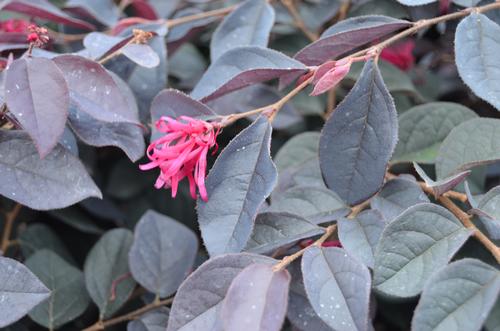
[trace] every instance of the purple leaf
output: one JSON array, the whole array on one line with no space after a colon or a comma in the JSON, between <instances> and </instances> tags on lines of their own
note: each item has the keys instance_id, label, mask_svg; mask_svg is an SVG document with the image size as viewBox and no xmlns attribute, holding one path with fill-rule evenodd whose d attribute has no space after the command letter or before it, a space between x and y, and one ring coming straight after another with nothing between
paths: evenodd
<instances>
[{"instance_id":1,"label":"purple leaf","mask_svg":"<svg viewBox=\"0 0 500 331\"><path fill-rule=\"evenodd\" d=\"M270 147L272 127L267 117L262 116L241 132L226 146L217 159L206 180L206 185L208 196L208 203L198 199L198 220L205 245L211 256L225 253L242 251L251 235L255 218L264 200L269 196L277 181L277 173L276 168L270 157Z\"/></svg>"},{"instance_id":2,"label":"purple leaf","mask_svg":"<svg viewBox=\"0 0 500 331\"><path fill-rule=\"evenodd\" d=\"M272 265L266 264L251 264L241 271L233 280L228 290L222 305L221 315L223 321L224 329L229 330L252 331L280 331L284 320L287 309L288 293L290 281L290 275L287 270L274 271Z\"/></svg>"},{"instance_id":3,"label":"purple leaf","mask_svg":"<svg viewBox=\"0 0 500 331\"><path fill-rule=\"evenodd\" d=\"M254 46L267 47L270 33L274 23L275 14L272 6L265 0L247 0L240 5L228 15L224 19L217 28L212 37L210 45L211 60L214 61L227 51L240 46Z\"/></svg>"},{"instance_id":4,"label":"purple leaf","mask_svg":"<svg viewBox=\"0 0 500 331\"><path fill-rule=\"evenodd\" d=\"M153 125L163 116L167 116L175 119L181 116L186 116L194 118L199 118L205 120L217 117L217 115L210 108L178 90L172 89L167 89L160 92L153 100L151 104L151 122ZM156 140L160 135L154 126L152 129L152 133L151 140Z\"/></svg>"},{"instance_id":5,"label":"purple leaf","mask_svg":"<svg viewBox=\"0 0 500 331\"><path fill-rule=\"evenodd\" d=\"M69 88L72 106L79 110L80 112L84 112L96 119L106 122L124 122L139 123L137 113L132 111L128 104L126 99L111 76L101 64L75 55L60 55L53 60L63 73Z\"/></svg>"},{"instance_id":6,"label":"purple leaf","mask_svg":"<svg viewBox=\"0 0 500 331\"><path fill-rule=\"evenodd\" d=\"M58 144L44 159L40 159L35 148L26 133L18 131L0 131L0 152L1 158L0 171L3 175L3 181L0 187L0 194L36 210L46 210L62 208L69 206L90 197L103 198L101 193L86 171L82 163L63 147Z\"/></svg>"},{"instance_id":7,"label":"purple leaf","mask_svg":"<svg viewBox=\"0 0 500 331\"><path fill-rule=\"evenodd\" d=\"M195 20L181 24L172 27L167 36L168 48L170 53L173 53L183 41L185 41L189 39L205 26L216 20L216 17L211 16L203 19ZM189 7L180 10L176 12L172 18L174 19L182 17L194 15L204 12L200 9L195 7Z\"/></svg>"},{"instance_id":8,"label":"purple leaf","mask_svg":"<svg viewBox=\"0 0 500 331\"><path fill-rule=\"evenodd\" d=\"M307 46L297 53L293 58L307 65L319 65L329 59L333 59L354 49L403 28L411 25L411 22L406 21L384 16L373 15L369 16L360 16L344 20L334 25L325 31L318 40Z\"/></svg>"},{"instance_id":9,"label":"purple leaf","mask_svg":"<svg viewBox=\"0 0 500 331\"><path fill-rule=\"evenodd\" d=\"M147 68L153 68L157 67L160 63L160 59L157 53L153 50L151 46L144 44L130 44L121 49L122 54L132 61L141 66Z\"/></svg>"},{"instance_id":10,"label":"purple leaf","mask_svg":"<svg viewBox=\"0 0 500 331\"><path fill-rule=\"evenodd\" d=\"M0 327L5 327L17 321L27 314L30 310L50 296L50 290L25 266L19 262L13 259L5 257L0 257L0 312Z\"/></svg>"},{"instance_id":11,"label":"purple leaf","mask_svg":"<svg viewBox=\"0 0 500 331\"><path fill-rule=\"evenodd\" d=\"M114 146L122 149L133 162L139 160L144 154L145 148L145 144L142 130L140 126L136 124L124 122L106 122L98 120L74 107L70 107L69 122L71 127L82 141L89 145L99 147L110 146Z\"/></svg>"},{"instance_id":12,"label":"purple leaf","mask_svg":"<svg viewBox=\"0 0 500 331\"><path fill-rule=\"evenodd\" d=\"M302 72L306 71L306 67L299 62L294 60L279 52L273 50L252 46L248 47L237 47L225 53L214 62L208 69L192 92L191 97L205 102L214 99L235 90L257 83L277 78L285 74L295 72Z\"/></svg>"},{"instance_id":13,"label":"purple leaf","mask_svg":"<svg viewBox=\"0 0 500 331\"><path fill-rule=\"evenodd\" d=\"M5 87L6 91L5 99L8 107L22 126L34 140L41 157L46 156L56 145L64 130L66 122L69 104L69 90L63 75L56 65L50 60L42 58L23 58L15 61L11 64L7 72Z\"/></svg>"},{"instance_id":14,"label":"purple leaf","mask_svg":"<svg viewBox=\"0 0 500 331\"><path fill-rule=\"evenodd\" d=\"M337 106L336 110L326 122L321 135L319 152L321 169L325 182L330 189L334 191L346 202L350 205L354 205L366 200L376 193L383 184L386 168L395 147L397 140L398 128L397 115L393 100L386 88L377 65L371 60L365 64L361 75L356 84L342 102Z\"/></svg>"},{"instance_id":15,"label":"purple leaf","mask_svg":"<svg viewBox=\"0 0 500 331\"><path fill-rule=\"evenodd\" d=\"M431 188L436 198L451 190L461 183L471 174L471 170L464 171L456 174L437 181L432 180L425 172L417 163L413 162L413 165L416 171L422 179L423 179L427 186Z\"/></svg>"},{"instance_id":16,"label":"purple leaf","mask_svg":"<svg viewBox=\"0 0 500 331\"><path fill-rule=\"evenodd\" d=\"M260 255L241 253L223 255L210 259L203 264L187 278L179 288L174 299L171 310L167 331L190 330L194 331L217 330L222 330L222 322L219 317L222 302L231 283L241 270L254 263L263 263L274 264L276 260Z\"/></svg>"},{"instance_id":17,"label":"purple leaf","mask_svg":"<svg viewBox=\"0 0 500 331\"><path fill-rule=\"evenodd\" d=\"M110 27L114 26L117 22L119 18L120 11L117 7L112 0L69 0L65 5L65 9L77 9L82 10L89 16L94 18L101 23Z\"/></svg>"},{"instance_id":18,"label":"purple leaf","mask_svg":"<svg viewBox=\"0 0 500 331\"><path fill-rule=\"evenodd\" d=\"M124 45L130 38L114 36L99 32L90 32L83 40L83 44L86 52L85 57L89 57L92 59L97 59L106 55L110 53L114 50Z\"/></svg>"},{"instance_id":19,"label":"purple leaf","mask_svg":"<svg viewBox=\"0 0 500 331\"><path fill-rule=\"evenodd\" d=\"M318 79L310 96L316 96L322 94L338 85L349 72L351 64L350 62L343 64L338 64L318 78Z\"/></svg>"},{"instance_id":20,"label":"purple leaf","mask_svg":"<svg viewBox=\"0 0 500 331\"><path fill-rule=\"evenodd\" d=\"M371 276L368 268L347 254L342 248L326 248L311 246L305 252L302 259L302 272L307 295L312 306L319 317L332 328L338 331L369 331L369 304L371 284Z\"/></svg>"},{"instance_id":21,"label":"purple leaf","mask_svg":"<svg viewBox=\"0 0 500 331\"><path fill-rule=\"evenodd\" d=\"M49 2L45 0L10 0L3 8L3 10L7 10L28 15L28 16L42 18L54 22L63 24L77 28L88 30L95 30L95 26L82 20L71 17Z\"/></svg>"}]
</instances>

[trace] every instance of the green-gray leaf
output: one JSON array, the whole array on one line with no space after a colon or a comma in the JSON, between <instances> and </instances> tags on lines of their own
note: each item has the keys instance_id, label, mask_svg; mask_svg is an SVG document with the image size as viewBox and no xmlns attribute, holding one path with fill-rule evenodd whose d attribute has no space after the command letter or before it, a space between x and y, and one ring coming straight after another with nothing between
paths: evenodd
<instances>
[{"instance_id":1,"label":"green-gray leaf","mask_svg":"<svg viewBox=\"0 0 500 331\"><path fill-rule=\"evenodd\" d=\"M55 253L47 249L42 249L34 254L26 261L26 265L51 291L50 297L35 307L29 314L34 321L43 326L52 330L79 317L86 309L90 301L88 294L85 288L83 272L69 264Z\"/></svg>"},{"instance_id":2,"label":"green-gray leaf","mask_svg":"<svg viewBox=\"0 0 500 331\"><path fill-rule=\"evenodd\" d=\"M409 208L388 225L383 232L375 252L374 281L374 288L388 295L400 297L411 297L419 294L428 278L437 270L446 264L463 244L471 234L449 211L437 205L424 203Z\"/></svg>"},{"instance_id":3,"label":"green-gray leaf","mask_svg":"<svg viewBox=\"0 0 500 331\"><path fill-rule=\"evenodd\" d=\"M114 229L106 233L94 246L89 253L86 259L84 268L86 287L92 299L99 308L101 318L108 318L124 304L133 290L136 284L132 277L126 275L129 273L128 260L128 254L133 240L133 236L131 231L124 229ZM111 298L114 281L119 281L115 285L115 298Z\"/></svg>"},{"instance_id":4,"label":"green-gray leaf","mask_svg":"<svg viewBox=\"0 0 500 331\"><path fill-rule=\"evenodd\" d=\"M437 156L438 150L442 142L453 128L464 122L477 116L472 110L459 104L447 102L435 102L414 107L399 116L399 140L393 158L393 162L408 162L412 161L422 163L434 163Z\"/></svg>"},{"instance_id":5,"label":"green-gray leaf","mask_svg":"<svg viewBox=\"0 0 500 331\"><path fill-rule=\"evenodd\" d=\"M500 159L500 119L486 118L476 118L465 122L454 128L442 143L436 161L436 171L438 179L442 179L457 172L467 170L476 166L494 162Z\"/></svg>"},{"instance_id":6,"label":"green-gray leaf","mask_svg":"<svg viewBox=\"0 0 500 331\"><path fill-rule=\"evenodd\" d=\"M25 258L28 258L39 250L48 249L52 251L70 263L74 264L74 261L64 244L53 230L46 225L40 223L36 223L31 225L24 231L20 234L18 239L23 254Z\"/></svg>"},{"instance_id":7,"label":"green-gray leaf","mask_svg":"<svg viewBox=\"0 0 500 331\"><path fill-rule=\"evenodd\" d=\"M472 259L464 259L450 264L430 278L424 289L418 305L415 311L412 323L412 330L417 331L477 331L481 328L500 293L500 271L478 260Z\"/></svg>"},{"instance_id":8,"label":"green-gray leaf","mask_svg":"<svg viewBox=\"0 0 500 331\"><path fill-rule=\"evenodd\" d=\"M276 155L275 160L276 166L279 172L280 172L291 167L297 167L318 156L320 132L304 132L293 137L283 145Z\"/></svg>"},{"instance_id":9,"label":"green-gray leaf","mask_svg":"<svg viewBox=\"0 0 500 331\"><path fill-rule=\"evenodd\" d=\"M461 21L457 27L455 35L455 59L460 76L476 95L488 102L500 111L500 67L498 64L498 54L500 51L500 26L483 14L477 13L472 13Z\"/></svg>"}]
</instances>

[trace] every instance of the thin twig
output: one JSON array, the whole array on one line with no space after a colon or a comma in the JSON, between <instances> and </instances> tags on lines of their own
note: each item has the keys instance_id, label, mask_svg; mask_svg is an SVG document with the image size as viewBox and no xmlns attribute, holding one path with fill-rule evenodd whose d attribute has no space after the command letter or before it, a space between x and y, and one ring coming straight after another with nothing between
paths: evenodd
<instances>
[{"instance_id":1,"label":"thin twig","mask_svg":"<svg viewBox=\"0 0 500 331\"><path fill-rule=\"evenodd\" d=\"M490 251L500 265L500 248L478 229L471 220L471 216L458 207L451 199L443 195L438 197L438 201L458 218L465 227L473 231L473 235L477 240L481 242L486 249ZM433 195L434 191L423 182L419 182L422 189L428 194Z\"/></svg>"},{"instance_id":2,"label":"thin twig","mask_svg":"<svg viewBox=\"0 0 500 331\"><path fill-rule=\"evenodd\" d=\"M234 5L227 7L209 11L197 14L186 16L168 20L165 23L168 28L172 28L172 27L180 25L194 21L204 19L210 17L224 16L230 13L238 7L238 5Z\"/></svg>"},{"instance_id":3,"label":"thin twig","mask_svg":"<svg viewBox=\"0 0 500 331\"><path fill-rule=\"evenodd\" d=\"M293 0L281 0L281 2L289 12L293 19L295 26L300 29L307 38L311 41L315 41L319 38L318 34L309 30L305 24L298 11Z\"/></svg>"},{"instance_id":4,"label":"thin twig","mask_svg":"<svg viewBox=\"0 0 500 331\"><path fill-rule=\"evenodd\" d=\"M0 250L4 255L10 245L10 238L12 231L14 222L18 215L22 207L22 205L20 204L16 204L12 210L6 213L5 218L5 223L3 232L1 245Z\"/></svg>"},{"instance_id":5,"label":"thin twig","mask_svg":"<svg viewBox=\"0 0 500 331\"><path fill-rule=\"evenodd\" d=\"M95 322L95 324L89 327L84 329L83 331L96 331L103 330L108 327L124 322L128 321L133 320L139 317L143 314L147 312L166 305L172 304L174 297L163 300L157 300L136 310L126 314L108 320Z\"/></svg>"}]
</instances>

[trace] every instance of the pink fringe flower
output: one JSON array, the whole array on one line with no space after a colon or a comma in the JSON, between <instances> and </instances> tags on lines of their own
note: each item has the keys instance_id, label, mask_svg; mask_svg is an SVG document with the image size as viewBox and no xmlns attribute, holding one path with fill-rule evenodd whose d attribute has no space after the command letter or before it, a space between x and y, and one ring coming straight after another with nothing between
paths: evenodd
<instances>
[{"instance_id":1,"label":"pink fringe flower","mask_svg":"<svg viewBox=\"0 0 500 331\"><path fill-rule=\"evenodd\" d=\"M149 170L157 167L161 170L154 186L158 189L163 187L167 189L171 188L172 197L176 196L179 182L187 177L190 187L191 196L196 200L196 187L201 197L204 201L208 200L205 184L208 151L215 146L214 154L218 147L216 140L221 128L215 124L185 116L181 116L176 120L170 117L161 117L156 123L157 130L165 134L164 136L151 143L147 149L147 155L151 162L140 166L140 170Z\"/></svg>"}]
</instances>

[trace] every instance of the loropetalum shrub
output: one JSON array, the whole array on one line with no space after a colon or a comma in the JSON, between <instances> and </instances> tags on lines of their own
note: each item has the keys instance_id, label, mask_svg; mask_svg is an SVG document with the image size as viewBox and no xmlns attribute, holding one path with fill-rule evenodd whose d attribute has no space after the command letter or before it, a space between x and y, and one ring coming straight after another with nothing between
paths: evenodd
<instances>
[{"instance_id":1,"label":"loropetalum shrub","mask_svg":"<svg viewBox=\"0 0 500 331\"><path fill-rule=\"evenodd\" d=\"M481 330L494 331L500 329L500 185L500 25L500 1L367 0L257 0L235 1L185 0L5 0L0 5L0 99L1 109L0 154L1 234L0 279L0 327L10 330L79 330L256 331Z\"/></svg>"}]
</instances>

